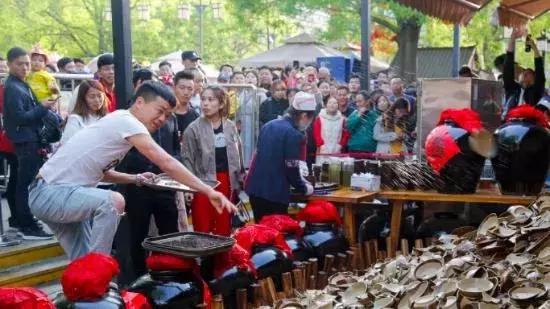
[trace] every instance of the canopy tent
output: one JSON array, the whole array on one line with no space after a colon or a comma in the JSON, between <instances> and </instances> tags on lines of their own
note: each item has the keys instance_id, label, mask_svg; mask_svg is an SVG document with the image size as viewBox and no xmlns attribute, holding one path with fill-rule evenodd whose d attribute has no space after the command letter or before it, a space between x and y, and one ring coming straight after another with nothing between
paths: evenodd
<instances>
[{"instance_id":1,"label":"canopy tent","mask_svg":"<svg viewBox=\"0 0 550 309\"><path fill-rule=\"evenodd\" d=\"M286 40L284 45L242 60L239 64L239 66L248 67L259 67L265 65L275 67L284 67L288 65L292 65L294 61L298 61L302 65L309 63L315 63L318 57L335 57L333 56L348 57L345 54L333 48L327 46L317 41L310 35L306 33L303 33Z\"/></svg>"},{"instance_id":2,"label":"canopy tent","mask_svg":"<svg viewBox=\"0 0 550 309\"><path fill-rule=\"evenodd\" d=\"M402 4L418 10L428 15L457 24L465 25L470 21L474 14L492 0L434 0L430 1L422 0L395 0ZM533 19L547 11L550 10L550 0L500 0L500 4L498 11L499 21L501 25L511 27L525 25L529 20Z\"/></svg>"},{"instance_id":3,"label":"canopy tent","mask_svg":"<svg viewBox=\"0 0 550 309\"><path fill-rule=\"evenodd\" d=\"M550 0L502 0L498 11L500 24L508 26L515 26L525 24L530 20L539 16L550 10Z\"/></svg>"}]
</instances>

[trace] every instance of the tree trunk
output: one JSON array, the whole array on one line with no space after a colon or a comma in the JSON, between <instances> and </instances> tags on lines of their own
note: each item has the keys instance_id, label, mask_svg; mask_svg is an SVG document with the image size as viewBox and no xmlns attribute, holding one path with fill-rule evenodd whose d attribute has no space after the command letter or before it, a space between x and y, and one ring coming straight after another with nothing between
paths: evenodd
<instances>
[{"instance_id":1,"label":"tree trunk","mask_svg":"<svg viewBox=\"0 0 550 309\"><path fill-rule=\"evenodd\" d=\"M105 53L107 50L106 41L105 30L102 25L99 25L98 32L98 46L100 54Z\"/></svg>"},{"instance_id":2,"label":"tree trunk","mask_svg":"<svg viewBox=\"0 0 550 309\"><path fill-rule=\"evenodd\" d=\"M420 31L422 25L415 19L408 19L400 22L400 30L397 36L397 41L399 48L396 56L400 64L397 70L398 75L407 82L411 82L416 80L417 66L417 53Z\"/></svg>"}]
</instances>

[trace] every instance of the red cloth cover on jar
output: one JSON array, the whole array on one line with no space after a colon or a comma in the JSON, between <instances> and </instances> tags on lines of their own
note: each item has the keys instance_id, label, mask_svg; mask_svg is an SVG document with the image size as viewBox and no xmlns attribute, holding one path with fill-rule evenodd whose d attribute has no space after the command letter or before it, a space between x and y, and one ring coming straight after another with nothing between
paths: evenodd
<instances>
[{"instance_id":1,"label":"red cloth cover on jar","mask_svg":"<svg viewBox=\"0 0 550 309\"><path fill-rule=\"evenodd\" d=\"M215 256L215 264L214 275L217 279L222 276L224 272L232 268L232 267L236 267L241 270L245 270L248 269L255 277L256 274L254 265L250 259L250 252L246 250L236 243L231 249L230 251L221 253Z\"/></svg>"},{"instance_id":2,"label":"red cloth cover on jar","mask_svg":"<svg viewBox=\"0 0 550 309\"><path fill-rule=\"evenodd\" d=\"M147 257L146 261L147 269L156 271L169 270L174 270L187 271L192 272L196 279L202 282L203 288L203 302L207 305L207 309L211 307L211 303L212 297L209 287L200 274L200 270L194 259L186 258L175 255L165 253L157 252L152 252L150 256Z\"/></svg>"},{"instance_id":3,"label":"red cloth cover on jar","mask_svg":"<svg viewBox=\"0 0 550 309\"><path fill-rule=\"evenodd\" d=\"M425 147L426 157L429 164L436 173L439 173L442 168L456 155L461 152L453 137L448 132L448 127L443 125L437 127L431 131L426 140Z\"/></svg>"},{"instance_id":4,"label":"red cloth cover on jar","mask_svg":"<svg viewBox=\"0 0 550 309\"><path fill-rule=\"evenodd\" d=\"M152 252L146 259L146 264L148 269L158 271L167 270L171 270L192 271L196 267L196 263L194 259L190 259L168 254L156 252Z\"/></svg>"},{"instance_id":5,"label":"red cloth cover on jar","mask_svg":"<svg viewBox=\"0 0 550 309\"><path fill-rule=\"evenodd\" d=\"M90 253L77 259L70 263L62 275L61 282L65 296L68 300L73 302L78 301L94 301L100 299L108 291L110 280L120 272L118 263L114 258L108 255L100 253Z\"/></svg>"},{"instance_id":6,"label":"red cloth cover on jar","mask_svg":"<svg viewBox=\"0 0 550 309\"><path fill-rule=\"evenodd\" d=\"M308 202L305 208L299 211L296 217L299 221L304 221L307 223L333 223L340 226L342 222L340 216L336 207L331 203L327 201L321 200L316 200Z\"/></svg>"},{"instance_id":7,"label":"red cloth cover on jar","mask_svg":"<svg viewBox=\"0 0 550 309\"><path fill-rule=\"evenodd\" d=\"M478 113L470 109L447 109L442 111L439 121L437 125L442 125L448 120L452 121L459 127L467 131L471 134L480 130L483 128L481 120Z\"/></svg>"},{"instance_id":8,"label":"red cloth cover on jar","mask_svg":"<svg viewBox=\"0 0 550 309\"><path fill-rule=\"evenodd\" d=\"M37 289L28 287L24 287L22 288L0 288L0 308L5 309L55 309L54 304L50 302L50 301L45 293Z\"/></svg>"},{"instance_id":9,"label":"red cloth cover on jar","mask_svg":"<svg viewBox=\"0 0 550 309\"><path fill-rule=\"evenodd\" d=\"M522 105L511 110L509 112L506 117L506 121L510 121L510 119L515 118L521 118L528 119L534 121L539 125L545 128L549 128L549 124L547 118L543 112L530 105Z\"/></svg>"},{"instance_id":10,"label":"red cloth cover on jar","mask_svg":"<svg viewBox=\"0 0 550 309\"><path fill-rule=\"evenodd\" d=\"M152 307L145 296L139 293L136 293L127 291L123 291L122 293L121 291L121 296L125 304L125 308L128 309L152 309Z\"/></svg>"},{"instance_id":11,"label":"red cloth cover on jar","mask_svg":"<svg viewBox=\"0 0 550 309\"><path fill-rule=\"evenodd\" d=\"M282 233L268 226L258 224L250 225L241 228L236 231L234 237L237 243L243 248L251 254L252 248L256 245L272 245L284 251L288 256L292 257L292 252L286 242Z\"/></svg>"},{"instance_id":12,"label":"red cloth cover on jar","mask_svg":"<svg viewBox=\"0 0 550 309\"><path fill-rule=\"evenodd\" d=\"M261 219L260 224L268 226L273 228L277 230L282 233L290 233L300 237L302 236L304 232L298 221L294 220L290 216L286 215L280 215L277 214L265 216Z\"/></svg>"}]
</instances>

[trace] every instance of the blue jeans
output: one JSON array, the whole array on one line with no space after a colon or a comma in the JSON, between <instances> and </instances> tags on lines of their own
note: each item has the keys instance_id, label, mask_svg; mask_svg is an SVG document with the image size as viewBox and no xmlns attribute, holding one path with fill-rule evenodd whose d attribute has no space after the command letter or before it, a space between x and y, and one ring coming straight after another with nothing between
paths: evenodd
<instances>
[{"instance_id":1,"label":"blue jeans","mask_svg":"<svg viewBox=\"0 0 550 309\"><path fill-rule=\"evenodd\" d=\"M28 198L29 194L28 188L35 178L43 164L45 162L43 154L40 154L41 144L36 142L30 142L26 143L18 143L14 144L18 163L17 178L17 184L15 190L15 198L16 220L19 227L31 227L36 224L29 208Z\"/></svg>"},{"instance_id":2,"label":"blue jeans","mask_svg":"<svg viewBox=\"0 0 550 309\"><path fill-rule=\"evenodd\" d=\"M30 192L29 196L30 208L35 216L47 224L54 233L64 250L71 260L75 259L90 252L100 252L111 255L112 242L120 220L120 216L114 206L112 198L112 191L89 187L85 187L72 184L49 184L40 179L34 181L29 188Z\"/></svg>"}]
</instances>

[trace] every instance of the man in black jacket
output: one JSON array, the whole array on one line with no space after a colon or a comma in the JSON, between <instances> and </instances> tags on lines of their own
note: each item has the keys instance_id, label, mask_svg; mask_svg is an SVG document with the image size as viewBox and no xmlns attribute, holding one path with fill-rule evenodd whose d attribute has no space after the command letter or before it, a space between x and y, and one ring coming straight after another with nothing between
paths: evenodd
<instances>
[{"instance_id":1,"label":"man in black jacket","mask_svg":"<svg viewBox=\"0 0 550 309\"><path fill-rule=\"evenodd\" d=\"M18 171L15 198L17 214L12 214L10 225L18 229L23 238L29 240L38 240L52 238L52 234L46 233L31 213L28 204L28 187L37 175L38 171L44 162L46 152L45 145L41 142L40 133L43 126L43 119L56 101L52 100L38 101L25 81L30 69L30 59L28 53L20 47L14 47L7 53L9 71L9 75L4 84L4 125L7 135L14 144L19 167Z\"/></svg>"},{"instance_id":2,"label":"man in black jacket","mask_svg":"<svg viewBox=\"0 0 550 309\"><path fill-rule=\"evenodd\" d=\"M146 253L141 244L148 234L150 221L153 216L160 235L178 232L178 214L174 191L164 191L130 184L126 186L123 194L125 198L130 240L129 249L135 276L141 276L147 272L145 263ZM167 152L181 162L181 149L179 141L178 128L176 117L172 114L161 128L151 134L154 140ZM160 169L133 147L121 163L117 170L127 173L138 174L149 172L156 174L163 173ZM152 71L146 69L134 70L133 82L136 91L143 82L153 79Z\"/></svg>"},{"instance_id":3,"label":"man in black jacket","mask_svg":"<svg viewBox=\"0 0 550 309\"><path fill-rule=\"evenodd\" d=\"M506 99L506 103L504 115L511 109L517 106L525 103L533 106L537 104L544 94L545 78L543 59L535 43L529 35L526 39L526 44L530 46L534 55L535 70L529 69L525 69L519 76L519 81L515 82L515 64L514 57L516 40L526 34L524 29L519 29L515 28L508 45L504 66L503 77Z\"/></svg>"}]
</instances>

